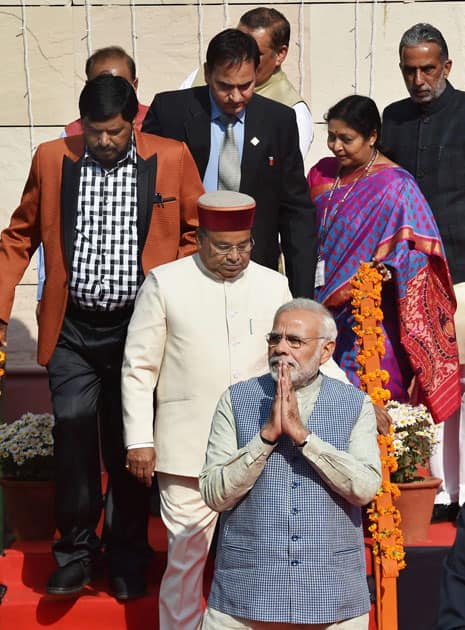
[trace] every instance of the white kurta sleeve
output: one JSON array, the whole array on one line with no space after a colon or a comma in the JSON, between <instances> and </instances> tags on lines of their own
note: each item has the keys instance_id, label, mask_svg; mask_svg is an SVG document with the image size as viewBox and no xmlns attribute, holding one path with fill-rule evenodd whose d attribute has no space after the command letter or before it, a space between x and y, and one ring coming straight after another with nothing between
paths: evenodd
<instances>
[{"instance_id":1,"label":"white kurta sleeve","mask_svg":"<svg viewBox=\"0 0 465 630\"><path fill-rule=\"evenodd\" d=\"M296 114L296 120L298 128L299 138L299 145L302 156L304 160L310 148L314 135L314 126L310 110L306 104L302 101L293 106L293 108Z\"/></svg>"}]
</instances>

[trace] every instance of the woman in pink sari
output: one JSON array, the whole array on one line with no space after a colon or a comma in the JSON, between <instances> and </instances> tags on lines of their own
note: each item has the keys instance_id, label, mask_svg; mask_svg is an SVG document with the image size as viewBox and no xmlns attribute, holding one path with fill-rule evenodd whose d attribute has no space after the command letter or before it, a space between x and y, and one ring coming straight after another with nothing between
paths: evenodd
<instances>
[{"instance_id":1,"label":"woman in pink sari","mask_svg":"<svg viewBox=\"0 0 465 630\"><path fill-rule=\"evenodd\" d=\"M367 97L353 95L344 99L331 108L326 117L328 124L328 147L336 157L322 159L312 168L308 176L312 200L316 206L319 228L319 253L315 297L332 311L338 327L338 335L335 358L352 382L358 386L354 324L350 301L351 280L362 261L378 261L384 273L382 304L386 353L381 366L390 372L389 386L393 399L406 402L412 379L415 375L415 402L425 402L437 422L445 419L460 405L459 368L453 319L456 303L442 243L432 212L412 176L380 153L378 146L381 122L376 104Z\"/></svg>"}]
</instances>

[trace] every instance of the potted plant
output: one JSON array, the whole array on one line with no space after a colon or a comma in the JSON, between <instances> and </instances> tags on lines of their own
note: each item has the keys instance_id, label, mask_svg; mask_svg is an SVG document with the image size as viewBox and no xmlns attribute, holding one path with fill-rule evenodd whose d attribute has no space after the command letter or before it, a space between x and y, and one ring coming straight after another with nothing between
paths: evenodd
<instances>
[{"instance_id":1,"label":"potted plant","mask_svg":"<svg viewBox=\"0 0 465 630\"><path fill-rule=\"evenodd\" d=\"M397 470L391 474L392 481L396 483L407 483L421 480L425 478L424 472L428 469L428 462L438 443L437 436L437 428L432 419L431 415L425 405L413 405L390 400L385 407L392 420L394 453L397 460Z\"/></svg>"},{"instance_id":2,"label":"potted plant","mask_svg":"<svg viewBox=\"0 0 465 630\"><path fill-rule=\"evenodd\" d=\"M27 412L14 422L0 424L0 466L1 474L0 483L4 492L7 521L15 537L22 540L31 539L50 538L55 531L54 504L55 485L53 479L53 430L54 418L50 413L36 414Z\"/></svg>"},{"instance_id":3,"label":"potted plant","mask_svg":"<svg viewBox=\"0 0 465 630\"><path fill-rule=\"evenodd\" d=\"M395 502L400 512L402 521L401 526L406 544L426 540L436 493L441 483L440 479L428 476L428 470L429 460L438 443L437 436L437 429L427 408L423 405L414 406L406 403L400 403L392 400L387 403L386 408L392 419L394 456L397 460L397 469L391 473L391 480L398 485L401 494Z\"/></svg>"}]
</instances>

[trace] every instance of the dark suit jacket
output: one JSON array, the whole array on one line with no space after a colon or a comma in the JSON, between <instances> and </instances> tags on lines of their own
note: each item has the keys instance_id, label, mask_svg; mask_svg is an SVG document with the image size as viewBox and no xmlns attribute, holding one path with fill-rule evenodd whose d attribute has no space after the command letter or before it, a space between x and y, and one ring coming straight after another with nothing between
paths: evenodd
<instances>
[{"instance_id":1,"label":"dark suit jacket","mask_svg":"<svg viewBox=\"0 0 465 630\"><path fill-rule=\"evenodd\" d=\"M247 107L241 173L240 191L253 196L257 205L253 229L253 234L256 244L251 256L255 261L273 269L278 269L279 249L278 234L280 236L290 288L294 296L313 297L317 236L314 210L311 204L298 141L298 132L294 110L269 99L254 94ZM184 90L162 93L155 96L143 125L144 131L184 141L189 147L199 170L202 180L208 163L210 150L210 121L211 111L208 85Z\"/></svg>"},{"instance_id":2,"label":"dark suit jacket","mask_svg":"<svg viewBox=\"0 0 465 630\"><path fill-rule=\"evenodd\" d=\"M448 263L454 283L465 282L465 92L454 89L448 82L445 91L424 110L409 98L391 104L384 110L382 128L382 142L384 151L389 157L411 173L416 179L434 214L445 248Z\"/></svg>"},{"instance_id":3,"label":"dark suit jacket","mask_svg":"<svg viewBox=\"0 0 465 630\"><path fill-rule=\"evenodd\" d=\"M38 362L45 365L50 359L58 339L67 305L69 269L72 261L81 165L85 145L84 136L80 135L44 143L39 146L34 156L20 204L12 216L9 227L2 232L0 244L0 320L8 322L14 298L14 291L40 242L44 243L46 277L40 311L38 349ZM198 225L197 201L203 190L195 164L186 146L182 143L136 132L138 204L138 235L141 264L145 273L153 267L192 253L195 249L195 229ZM161 205L154 197L155 193L176 199Z\"/></svg>"}]
</instances>

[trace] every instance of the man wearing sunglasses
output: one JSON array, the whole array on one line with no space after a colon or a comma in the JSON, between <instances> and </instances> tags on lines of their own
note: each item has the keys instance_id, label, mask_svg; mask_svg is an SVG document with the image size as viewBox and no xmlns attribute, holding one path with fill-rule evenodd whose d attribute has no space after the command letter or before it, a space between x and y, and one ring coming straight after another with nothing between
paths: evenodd
<instances>
[{"instance_id":1,"label":"man wearing sunglasses","mask_svg":"<svg viewBox=\"0 0 465 630\"><path fill-rule=\"evenodd\" d=\"M277 311L271 332L267 335L269 370L267 374L231 385L221 397L214 415L204 467L200 476L200 491L207 505L221 514L214 578L201 630L228 628L261 630L269 627L367 630L369 605L360 507L374 498L381 481L381 467L377 445L375 412L368 396L352 386L322 375L319 367L332 358L337 332L335 322L325 307L311 300L300 298L283 305Z\"/></svg>"}]
</instances>

